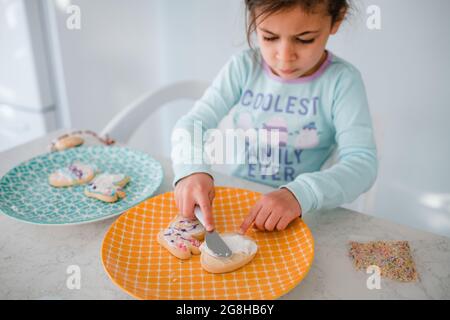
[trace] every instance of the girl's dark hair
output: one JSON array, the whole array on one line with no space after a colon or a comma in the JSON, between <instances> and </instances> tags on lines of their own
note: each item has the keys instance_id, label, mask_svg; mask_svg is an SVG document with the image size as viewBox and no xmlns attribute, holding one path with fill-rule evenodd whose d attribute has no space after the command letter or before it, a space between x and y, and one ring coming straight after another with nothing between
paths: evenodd
<instances>
[{"instance_id":1,"label":"girl's dark hair","mask_svg":"<svg viewBox=\"0 0 450 320\"><path fill-rule=\"evenodd\" d=\"M326 12L332 19L332 25L335 23L344 19L346 14L350 7L350 3L349 0L245 0L246 9L248 14L246 16L247 36L247 40L251 48L252 47L250 39L252 34L256 29L256 21L259 17L266 16L288 9L299 6L308 13L313 13L317 7L323 5L326 10ZM256 15L256 9L260 9L259 15Z\"/></svg>"}]
</instances>

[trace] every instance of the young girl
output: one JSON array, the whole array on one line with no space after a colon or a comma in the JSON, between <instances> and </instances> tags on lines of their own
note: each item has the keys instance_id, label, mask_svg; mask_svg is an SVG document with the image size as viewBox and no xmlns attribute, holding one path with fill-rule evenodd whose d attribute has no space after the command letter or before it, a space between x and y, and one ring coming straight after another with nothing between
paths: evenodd
<instances>
[{"instance_id":1,"label":"young girl","mask_svg":"<svg viewBox=\"0 0 450 320\"><path fill-rule=\"evenodd\" d=\"M203 96L189 113L177 122L176 129L183 129L193 133L195 121L201 121L204 130L217 127L220 120L233 110L236 128L277 129L282 137L279 146L282 156L278 173L269 176L258 173L257 166L250 164L236 166L233 175L279 188L261 197L251 209L240 228L241 233L245 233L253 222L260 231L284 230L290 222L308 212L325 208L332 208L353 201L373 185L377 174L377 159L370 114L364 85L360 73L354 66L325 49L330 35L336 34L349 9L348 0L245 0L249 21L247 33L248 40L255 31L259 48L247 50L232 57ZM174 167L175 201L183 216L193 218L194 205L199 205L205 215L208 230L212 230L214 226L211 204L214 197L214 183L209 166L202 164L189 165L176 163ZM333 151L336 146L340 162L326 170L320 171L321 167Z\"/></svg>"}]
</instances>

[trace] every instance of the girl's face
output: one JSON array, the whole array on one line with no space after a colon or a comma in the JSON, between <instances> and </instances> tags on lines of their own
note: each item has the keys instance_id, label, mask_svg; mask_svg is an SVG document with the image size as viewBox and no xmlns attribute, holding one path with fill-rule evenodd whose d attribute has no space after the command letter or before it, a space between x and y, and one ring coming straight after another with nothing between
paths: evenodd
<instances>
[{"instance_id":1,"label":"girl's face","mask_svg":"<svg viewBox=\"0 0 450 320\"><path fill-rule=\"evenodd\" d=\"M259 17L256 21L256 30L258 42L262 55L265 61L274 73L283 79L290 80L304 76L308 76L312 74L319 68L326 58L325 49L326 44L330 35L334 34L338 31L341 21L336 22L332 26L332 18L319 9L317 13L306 14L299 6L294 8L289 9L266 16ZM260 14L257 9L256 15Z\"/></svg>"}]
</instances>

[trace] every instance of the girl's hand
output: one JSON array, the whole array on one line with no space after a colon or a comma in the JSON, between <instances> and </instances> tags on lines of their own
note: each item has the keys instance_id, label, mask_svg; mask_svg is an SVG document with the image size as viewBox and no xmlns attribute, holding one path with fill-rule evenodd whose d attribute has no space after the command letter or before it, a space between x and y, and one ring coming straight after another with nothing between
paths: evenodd
<instances>
[{"instance_id":1,"label":"girl's hand","mask_svg":"<svg viewBox=\"0 0 450 320\"><path fill-rule=\"evenodd\" d=\"M184 218L195 219L194 210L195 205L198 205L203 212L206 225L205 227L207 231L212 231L214 228L214 224L211 206L215 195L213 178L209 174L203 173L195 173L182 179L177 182L174 192L176 205Z\"/></svg>"},{"instance_id":2,"label":"girl's hand","mask_svg":"<svg viewBox=\"0 0 450 320\"><path fill-rule=\"evenodd\" d=\"M253 222L255 222L255 227L262 231L284 230L292 221L301 216L302 212L300 204L292 193L287 188L283 188L272 192L261 197L251 209L249 215L244 220L240 228L240 233L244 235Z\"/></svg>"}]
</instances>

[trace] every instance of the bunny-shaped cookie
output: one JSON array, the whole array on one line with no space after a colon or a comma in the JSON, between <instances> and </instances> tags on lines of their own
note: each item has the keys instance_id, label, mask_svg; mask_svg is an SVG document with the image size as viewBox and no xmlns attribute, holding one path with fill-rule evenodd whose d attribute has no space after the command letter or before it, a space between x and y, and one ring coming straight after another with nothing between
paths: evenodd
<instances>
[{"instance_id":1,"label":"bunny-shaped cookie","mask_svg":"<svg viewBox=\"0 0 450 320\"><path fill-rule=\"evenodd\" d=\"M90 181L94 178L96 171L94 167L90 165L84 164L78 161L75 161L66 167L59 169L52 173L49 177L49 184L55 187L66 187L78 185L86 183Z\"/></svg>"},{"instance_id":2,"label":"bunny-shaped cookie","mask_svg":"<svg viewBox=\"0 0 450 320\"><path fill-rule=\"evenodd\" d=\"M113 174L103 173L96 176L86 187L84 192L86 196L94 198L106 202L116 202L120 198L124 198L126 195L124 191L123 192L123 187L130 181L130 177L123 174Z\"/></svg>"}]
</instances>

